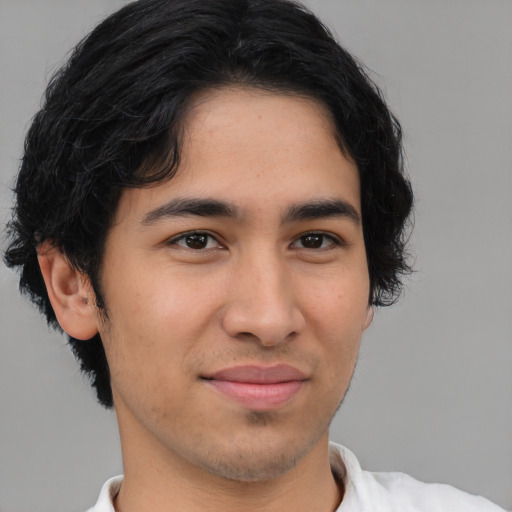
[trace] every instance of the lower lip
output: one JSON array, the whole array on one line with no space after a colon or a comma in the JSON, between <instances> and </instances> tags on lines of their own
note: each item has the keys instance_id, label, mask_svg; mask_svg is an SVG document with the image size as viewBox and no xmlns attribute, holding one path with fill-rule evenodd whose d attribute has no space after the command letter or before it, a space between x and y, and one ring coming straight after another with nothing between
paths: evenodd
<instances>
[{"instance_id":1,"label":"lower lip","mask_svg":"<svg viewBox=\"0 0 512 512\"><path fill-rule=\"evenodd\" d=\"M304 383L303 381L293 381L278 383L260 384L239 382L218 380L209 380L208 383L223 395L237 402L247 408L253 410L270 410L278 408L284 405L296 395Z\"/></svg>"}]
</instances>

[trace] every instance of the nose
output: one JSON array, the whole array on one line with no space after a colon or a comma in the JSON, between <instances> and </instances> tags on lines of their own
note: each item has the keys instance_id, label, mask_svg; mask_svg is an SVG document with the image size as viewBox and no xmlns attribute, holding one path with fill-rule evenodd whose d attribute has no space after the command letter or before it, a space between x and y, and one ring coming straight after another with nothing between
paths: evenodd
<instances>
[{"instance_id":1,"label":"nose","mask_svg":"<svg viewBox=\"0 0 512 512\"><path fill-rule=\"evenodd\" d=\"M252 339L264 346L271 346L280 344L291 339L301 332L305 325L305 320L292 279L292 272L278 256L260 251L256 257L247 259L236 267L232 273L229 282L229 300L223 313L223 328L233 338L247 340Z\"/></svg>"}]
</instances>

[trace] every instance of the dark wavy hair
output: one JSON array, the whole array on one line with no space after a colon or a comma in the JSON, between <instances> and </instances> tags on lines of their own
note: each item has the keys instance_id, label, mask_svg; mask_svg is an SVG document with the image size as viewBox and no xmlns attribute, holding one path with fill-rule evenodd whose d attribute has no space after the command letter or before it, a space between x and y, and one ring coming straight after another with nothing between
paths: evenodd
<instances>
[{"instance_id":1,"label":"dark wavy hair","mask_svg":"<svg viewBox=\"0 0 512 512\"><path fill-rule=\"evenodd\" d=\"M409 271L405 250L412 199L411 185L404 176L400 125L387 107L379 91L362 68L337 42L327 28L306 8L289 0L141 0L129 4L106 19L78 44L67 63L50 81L41 110L35 115L25 141L24 154L15 187L16 203L7 230L9 241L4 260L9 267L20 267L20 287L46 316L49 323L58 328L37 260L36 249L44 240L51 240L68 258L75 267L89 276L100 308L104 308L100 283L101 262L105 239L122 190L127 187L141 187L171 179L179 163L181 125L192 96L202 90L237 85L308 96L322 102L331 113L342 150L353 158L360 173L362 217L370 281L370 304L380 306L391 304L399 296L402 276ZM88 373L101 405L112 407L109 369L100 336L87 341L69 340L83 372Z\"/></svg>"}]
</instances>

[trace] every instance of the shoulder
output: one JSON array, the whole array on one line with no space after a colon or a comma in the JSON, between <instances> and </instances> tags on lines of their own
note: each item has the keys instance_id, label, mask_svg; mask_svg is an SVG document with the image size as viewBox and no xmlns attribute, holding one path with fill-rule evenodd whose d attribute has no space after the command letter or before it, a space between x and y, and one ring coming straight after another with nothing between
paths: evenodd
<instances>
[{"instance_id":1,"label":"shoulder","mask_svg":"<svg viewBox=\"0 0 512 512\"><path fill-rule=\"evenodd\" d=\"M501 508L481 496L475 496L445 484L423 483L404 473L394 472L387 473L366 471L361 468L354 454L344 447L331 443L331 462L334 472L341 475L345 484L345 495L338 512L366 511L383 512L454 512L458 511L471 512L505 512ZM339 469L341 460L343 469Z\"/></svg>"},{"instance_id":2,"label":"shoulder","mask_svg":"<svg viewBox=\"0 0 512 512\"><path fill-rule=\"evenodd\" d=\"M93 507L87 510L87 512L115 512L113 504L113 500L117 494L121 486L123 478L122 476L117 476L111 478L105 482L100 492L100 494L96 503Z\"/></svg>"},{"instance_id":3,"label":"shoulder","mask_svg":"<svg viewBox=\"0 0 512 512\"><path fill-rule=\"evenodd\" d=\"M423 483L404 473L369 473L389 494L391 503L405 510L413 510L434 512L450 512L454 511L475 512L504 512L501 508L481 496L476 496L465 492L446 484L430 483Z\"/></svg>"}]
</instances>

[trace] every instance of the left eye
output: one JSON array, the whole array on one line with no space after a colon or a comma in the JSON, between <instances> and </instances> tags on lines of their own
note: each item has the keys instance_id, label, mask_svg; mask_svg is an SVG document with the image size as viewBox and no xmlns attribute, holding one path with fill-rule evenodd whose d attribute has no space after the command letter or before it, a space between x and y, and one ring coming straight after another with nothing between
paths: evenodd
<instances>
[{"instance_id":1,"label":"left eye","mask_svg":"<svg viewBox=\"0 0 512 512\"><path fill-rule=\"evenodd\" d=\"M207 233L201 232L193 232L184 234L172 240L171 244L194 250L204 250L209 249L218 248L222 247L220 243L211 235Z\"/></svg>"},{"instance_id":2,"label":"left eye","mask_svg":"<svg viewBox=\"0 0 512 512\"><path fill-rule=\"evenodd\" d=\"M292 247L296 248L307 249L323 249L335 245L340 245L337 239L332 236L326 234L320 233L308 233L301 236L293 242Z\"/></svg>"}]
</instances>

